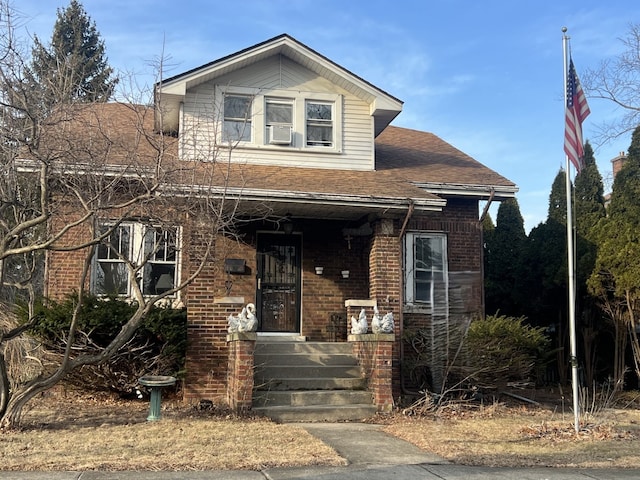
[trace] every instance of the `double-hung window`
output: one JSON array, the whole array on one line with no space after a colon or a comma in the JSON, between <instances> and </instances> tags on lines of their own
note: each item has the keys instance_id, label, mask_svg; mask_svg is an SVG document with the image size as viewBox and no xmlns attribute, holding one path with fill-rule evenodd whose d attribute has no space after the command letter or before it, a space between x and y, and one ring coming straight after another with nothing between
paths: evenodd
<instances>
[{"instance_id":1,"label":"double-hung window","mask_svg":"<svg viewBox=\"0 0 640 480\"><path fill-rule=\"evenodd\" d=\"M331 147L334 145L333 134L333 103L328 102L306 101L306 146L312 146Z\"/></svg>"},{"instance_id":2,"label":"double-hung window","mask_svg":"<svg viewBox=\"0 0 640 480\"><path fill-rule=\"evenodd\" d=\"M119 225L110 232L98 246L95 259L93 273L93 292L98 295L128 295L129 291L130 279L129 269L127 268L126 261L130 256L131 250L132 225ZM109 230L110 226L102 226L100 234L106 234Z\"/></svg>"},{"instance_id":3,"label":"double-hung window","mask_svg":"<svg viewBox=\"0 0 640 480\"><path fill-rule=\"evenodd\" d=\"M178 228L161 228L139 223L126 223L116 226L104 224L101 228L101 232L106 235L104 239L98 246L94 260L92 280L92 292L97 295L131 296L132 291L132 281L138 282L143 294L150 296L160 294L175 287L178 276ZM128 263L135 268L139 267L135 279L132 279Z\"/></svg>"},{"instance_id":4,"label":"double-hung window","mask_svg":"<svg viewBox=\"0 0 640 480\"><path fill-rule=\"evenodd\" d=\"M155 295L160 294L174 287L177 273L177 229L146 228L144 235L144 254L146 262L143 273L142 293L148 295Z\"/></svg>"},{"instance_id":5,"label":"double-hung window","mask_svg":"<svg viewBox=\"0 0 640 480\"><path fill-rule=\"evenodd\" d=\"M223 141L228 141L232 142L241 141L251 141L251 111L252 97L248 95L225 94L223 107L224 111L223 134Z\"/></svg>"},{"instance_id":6,"label":"double-hung window","mask_svg":"<svg viewBox=\"0 0 640 480\"><path fill-rule=\"evenodd\" d=\"M405 259L404 263L405 271L405 300L407 304L428 307L436 307L439 301L446 298L448 273L447 274L446 236L442 234L425 232L410 232L405 235Z\"/></svg>"},{"instance_id":7,"label":"double-hung window","mask_svg":"<svg viewBox=\"0 0 640 480\"><path fill-rule=\"evenodd\" d=\"M291 143L291 134L293 127L294 107L294 103L292 99L287 99L267 98L265 101L265 115L266 135L267 143L276 143L287 144Z\"/></svg>"}]
</instances>

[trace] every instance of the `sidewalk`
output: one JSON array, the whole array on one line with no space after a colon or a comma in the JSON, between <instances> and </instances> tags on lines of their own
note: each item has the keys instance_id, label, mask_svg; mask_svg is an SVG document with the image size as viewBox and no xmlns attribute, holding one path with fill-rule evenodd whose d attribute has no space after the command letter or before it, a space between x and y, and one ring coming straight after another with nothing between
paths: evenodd
<instances>
[{"instance_id":1,"label":"sidewalk","mask_svg":"<svg viewBox=\"0 0 640 480\"><path fill-rule=\"evenodd\" d=\"M274 468L261 471L156 472L22 472L0 471L1 480L390 480L570 480L623 480L640 479L640 470L597 469L505 468L471 467L450 464L441 458L382 432L378 425L350 423L299 424L312 434L334 448L345 460L345 467L320 467Z\"/></svg>"}]
</instances>

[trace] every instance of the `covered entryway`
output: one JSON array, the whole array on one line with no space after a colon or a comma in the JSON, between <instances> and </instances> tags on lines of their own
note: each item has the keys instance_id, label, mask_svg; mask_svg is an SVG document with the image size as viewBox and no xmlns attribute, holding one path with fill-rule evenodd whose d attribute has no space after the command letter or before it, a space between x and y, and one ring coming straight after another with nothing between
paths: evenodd
<instances>
[{"instance_id":1,"label":"covered entryway","mask_svg":"<svg viewBox=\"0 0 640 480\"><path fill-rule=\"evenodd\" d=\"M258 235L257 248L257 275L256 298L258 321L258 331L265 332L300 333L301 265L301 235L263 233Z\"/></svg>"}]
</instances>

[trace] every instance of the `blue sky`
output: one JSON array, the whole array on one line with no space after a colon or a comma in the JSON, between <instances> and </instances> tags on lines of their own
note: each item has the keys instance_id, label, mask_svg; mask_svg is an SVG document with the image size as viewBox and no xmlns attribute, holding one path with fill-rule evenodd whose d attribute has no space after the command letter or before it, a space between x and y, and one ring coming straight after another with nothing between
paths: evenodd
<instances>
[{"instance_id":1,"label":"blue sky","mask_svg":"<svg viewBox=\"0 0 640 480\"><path fill-rule=\"evenodd\" d=\"M562 54L562 26L567 26L578 76L587 68L596 68L601 60L614 57L624 49L620 40L629 30L630 23L640 23L640 2L636 0L578 0L525 2L516 0L366 0L244 0L240 2L193 0L83 0L83 4L105 42L109 62L114 68L134 74L138 84L151 84L155 81L153 61L163 55L172 58L165 65L165 77L175 75L286 32L291 36L405 102L403 112L393 123L398 126L430 131L516 183L520 189L517 196L527 231L546 219L550 186L564 162L563 144L564 122ZM591 139L605 185L610 185L611 159L629 147L630 133L609 144L599 145L594 142L598 125L624 114L608 101L589 99L591 113L584 125L584 139ZM48 42L56 19L56 8L68 6L68 0L21 0L13 4L23 15L21 23L28 33Z\"/></svg>"}]
</instances>

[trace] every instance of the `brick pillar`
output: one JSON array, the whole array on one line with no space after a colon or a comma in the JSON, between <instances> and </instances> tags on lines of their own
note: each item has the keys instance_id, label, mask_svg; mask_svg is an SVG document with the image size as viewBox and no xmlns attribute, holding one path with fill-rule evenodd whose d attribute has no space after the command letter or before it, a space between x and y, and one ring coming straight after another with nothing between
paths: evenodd
<instances>
[{"instance_id":1,"label":"brick pillar","mask_svg":"<svg viewBox=\"0 0 640 480\"><path fill-rule=\"evenodd\" d=\"M395 334L364 334L362 335L349 335L348 339L352 344L354 353L357 357L366 377L368 381L369 390L373 393L374 403L379 412L390 412L393 407L393 380L392 376L393 364L393 346L395 342Z\"/></svg>"},{"instance_id":2,"label":"brick pillar","mask_svg":"<svg viewBox=\"0 0 640 480\"><path fill-rule=\"evenodd\" d=\"M254 351L257 338L257 334L252 332L247 332L243 333L235 333L227 335L227 342L229 346L227 377L227 401L230 407L237 412L245 411L251 408L254 382Z\"/></svg>"},{"instance_id":3,"label":"brick pillar","mask_svg":"<svg viewBox=\"0 0 640 480\"><path fill-rule=\"evenodd\" d=\"M393 389L394 396L399 396L401 391L400 370L400 344L401 338L400 323L402 319L401 305L402 295L401 288L402 284L402 260L401 256L402 250L399 238L400 232L392 220L383 219L373 225L374 233L372 238L369 259L370 268L369 273L369 297L376 302L381 315L393 312L395 323L394 331L395 339L395 346L390 364L392 369Z\"/></svg>"},{"instance_id":4,"label":"brick pillar","mask_svg":"<svg viewBox=\"0 0 640 480\"><path fill-rule=\"evenodd\" d=\"M186 372L184 390L184 401L193 403L204 399L214 401L225 401L227 396L227 383L228 345L226 341L228 316L232 314L237 315L244 305L244 297L227 297L211 298L209 285L206 281L206 277L202 276L195 280L190 287L187 309L187 323L188 346L186 360Z\"/></svg>"}]
</instances>

